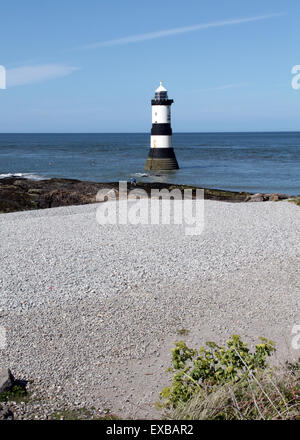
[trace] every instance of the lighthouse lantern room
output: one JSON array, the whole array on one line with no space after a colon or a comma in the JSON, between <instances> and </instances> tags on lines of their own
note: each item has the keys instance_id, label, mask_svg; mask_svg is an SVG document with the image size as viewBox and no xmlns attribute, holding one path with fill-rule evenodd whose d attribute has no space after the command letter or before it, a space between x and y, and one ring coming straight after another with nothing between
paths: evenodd
<instances>
[{"instance_id":1,"label":"lighthouse lantern room","mask_svg":"<svg viewBox=\"0 0 300 440\"><path fill-rule=\"evenodd\" d=\"M179 168L177 160L173 149L172 142L171 115L171 106L174 101L172 99L168 99L168 94L166 89L161 82L155 93L155 98L151 100L152 108L152 119L151 140L150 149L145 167L146 170L171 170Z\"/></svg>"}]
</instances>

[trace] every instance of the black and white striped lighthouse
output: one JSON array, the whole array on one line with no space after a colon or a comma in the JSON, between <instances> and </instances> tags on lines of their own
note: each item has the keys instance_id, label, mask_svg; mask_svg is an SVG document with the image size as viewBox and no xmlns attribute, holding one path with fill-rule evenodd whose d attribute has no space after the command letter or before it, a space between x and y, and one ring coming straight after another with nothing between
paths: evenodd
<instances>
[{"instance_id":1,"label":"black and white striped lighthouse","mask_svg":"<svg viewBox=\"0 0 300 440\"><path fill-rule=\"evenodd\" d=\"M168 95L167 91L163 86L161 81L159 86L155 92L155 98L151 100L152 108L152 118L151 141L150 149L144 170L171 170L179 168L177 160L173 149L172 142L171 115L171 106L174 101L172 99L168 99Z\"/></svg>"}]
</instances>

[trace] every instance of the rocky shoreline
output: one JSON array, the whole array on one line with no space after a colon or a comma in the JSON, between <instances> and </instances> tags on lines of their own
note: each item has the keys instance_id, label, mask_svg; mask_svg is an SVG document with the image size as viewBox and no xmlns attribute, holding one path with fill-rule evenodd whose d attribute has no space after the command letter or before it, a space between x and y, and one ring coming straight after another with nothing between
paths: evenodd
<instances>
[{"instance_id":1,"label":"rocky shoreline","mask_svg":"<svg viewBox=\"0 0 300 440\"><path fill-rule=\"evenodd\" d=\"M0 180L0 213L6 213L20 211L66 206L90 204L96 202L96 195L98 191L105 188L115 190L118 196L119 182L94 182L69 179L56 178L45 180L36 181L18 177L9 177ZM232 202L251 202L274 201L287 199L292 197L286 194L280 194L276 193L270 194L253 194L246 192L237 192L215 189L204 188L205 199ZM198 189L193 186L153 182L149 183L142 182L138 182L136 187L143 189L150 195L152 189L169 189L167 190L179 189L182 191L189 188ZM128 182L128 191L132 188Z\"/></svg>"}]
</instances>

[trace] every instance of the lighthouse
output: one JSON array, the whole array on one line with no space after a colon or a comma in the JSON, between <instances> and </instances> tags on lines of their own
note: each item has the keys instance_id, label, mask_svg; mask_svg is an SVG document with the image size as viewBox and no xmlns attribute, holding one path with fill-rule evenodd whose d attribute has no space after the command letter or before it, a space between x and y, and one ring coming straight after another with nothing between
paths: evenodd
<instances>
[{"instance_id":1,"label":"lighthouse","mask_svg":"<svg viewBox=\"0 0 300 440\"><path fill-rule=\"evenodd\" d=\"M171 106L174 101L172 99L168 99L168 93L161 81L159 86L155 91L155 98L151 100L152 108L152 118L151 143L149 153L145 166L145 170L173 170L179 168L177 160L173 149L172 142L171 115Z\"/></svg>"}]
</instances>

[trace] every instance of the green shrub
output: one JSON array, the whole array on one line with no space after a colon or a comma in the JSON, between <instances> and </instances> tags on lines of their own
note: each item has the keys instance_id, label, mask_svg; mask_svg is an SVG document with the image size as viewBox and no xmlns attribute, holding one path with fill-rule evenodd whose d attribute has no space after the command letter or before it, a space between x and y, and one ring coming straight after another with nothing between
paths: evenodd
<instances>
[{"instance_id":1,"label":"green shrub","mask_svg":"<svg viewBox=\"0 0 300 440\"><path fill-rule=\"evenodd\" d=\"M288 370L270 372L266 370L260 372L248 379L247 384L240 382L233 384L225 383L215 386L212 390L202 389L192 397L189 401L180 403L175 409L170 410L166 418L178 420L291 420L300 419L300 397L299 382L300 378L298 361L297 374L292 374Z\"/></svg>"},{"instance_id":2,"label":"green shrub","mask_svg":"<svg viewBox=\"0 0 300 440\"><path fill-rule=\"evenodd\" d=\"M174 373L171 387L166 387L160 394L160 398L164 400L161 406L168 408L175 408L180 404L188 401L196 394L205 389L208 393L213 392L216 386L226 383L233 384L239 383L243 384L247 384L249 379L268 367L266 360L275 350L273 342L261 337L261 343L256 345L255 351L251 352L247 346L238 335L233 335L227 342L225 347L220 346L213 342L207 342L205 347L202 347L198 350L188 348L184 341L177 342L175 348L172 349L172 362L173 366L168 370Z\"/></svg>"},{"instance_id":3,"label":"green shrub","mask_svg":"<svg viewBox=\"0 0 300 440\"><path fill-rule=\"evenodd\" d=\"M18 402L25 401L28 397L27 392L24 386L17 385L13 385L13 387L8 391L2 392L0 395L0 402L5 402L14 401L18 403Z\"/></svg>"}]
</instances>

